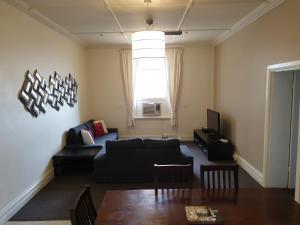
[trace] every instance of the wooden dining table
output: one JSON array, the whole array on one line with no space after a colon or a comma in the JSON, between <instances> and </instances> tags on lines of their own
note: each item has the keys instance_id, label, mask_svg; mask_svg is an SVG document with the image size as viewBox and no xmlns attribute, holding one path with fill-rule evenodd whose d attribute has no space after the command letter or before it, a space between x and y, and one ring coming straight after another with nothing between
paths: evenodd
<instances>
[{"instance_id":1,"label":"wooden dining table","mask_svg":"<svg viewBox=\"0 0 300 225\"><path fill-rule=\"evenodd\" d=\"M183 225L188 224L185 213L185 206L191 205L196 206L204 205L217 210L222 214L224 221L224 225L300 225L300 205L293 200L293 196L286 190L282 189L259 188L247 189L242 188L237 191L232 199L223 198L215 197L217 195L208 194L200 189L194 189L189 193L183 196L182 193L159 191L156 195L154 190L114 190L106 192L104 199L99 209L95 224L98 225Z\"/></svg>"}]
</instances>

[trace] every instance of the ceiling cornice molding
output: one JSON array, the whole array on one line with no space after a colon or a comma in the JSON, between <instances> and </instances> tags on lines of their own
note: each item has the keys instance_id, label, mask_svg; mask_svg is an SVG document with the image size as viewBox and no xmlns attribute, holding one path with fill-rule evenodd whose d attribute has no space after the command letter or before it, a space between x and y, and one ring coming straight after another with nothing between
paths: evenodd
<instances>
[{"instance_id":1,"label":"ceiling cornice molding","mask_svg":"<svg viewBox=\"0 0 300 225\"><path fill-rule=\"evenodd\" d=\"M232 36L236 33L247 27L247 26L251 24L264 15L285 1L286 0L267 0L269 1L263 3L258 7L252 11L232 26L229 31L227 31L222 34L217 38L213 42L215 46L223 42Z\"/></svg>"},{"instance_id":2,"label":"ceiling cornice molding","mask_svg":"<svg viewBox=\"0 0 300 225\"><path fill-rule=\"evenodd\" d=\"M86 47L86 44L74 35L72 33L56 23L52 20L42 14L37 10L32 7L28 4L26 3L22 0L0 0L1 1L3 1L19 10L32 17L41 23L52 29L68 38L84 47Z\"/></svg>"}]
</instances>

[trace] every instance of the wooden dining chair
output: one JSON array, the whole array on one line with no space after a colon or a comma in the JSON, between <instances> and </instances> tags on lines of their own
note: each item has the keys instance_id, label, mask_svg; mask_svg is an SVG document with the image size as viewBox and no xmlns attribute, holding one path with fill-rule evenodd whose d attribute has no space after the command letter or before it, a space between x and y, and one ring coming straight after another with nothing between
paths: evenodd
<instances>
[{"instance_id":1,"label":"wooden dining chair","mask_svg":"<svg viewBox=\"0 0 300 225\"><path fill-rule=\"evenodd\" d=\"M158 189L162 189L162 192L165 188L168 192L169 189L178 190L182 190L184 191L186 189L191 190L192 188L193 174L193 168L191 164L184 165L176 164L172 164L162 165L154 164L155 189L155 192L157 195Z\"/></svg>"},{"instance_id":2,"label":"wooden dining chair","mask_svg":"<svg viewBox=\"0 0 300 225\"><path fill-rule=\"evenodd\" d=\"M238 165L234 164L225 164L221 165L201 165L200 168L200 176L201 188L204 189L233 189L238 190L239 188L238 173Z\"/></svg>"},{"instance_id":3,"label":"wooden dining chair","mask_svg":"<svg viewBox=\"0 0 300 225\"><path fill-rule=\"evenodd\" d=\"M93 225L95 222L97 215L97 214L96 210L92 201L90 190L90 186L85 186L83 190L81 191L76 200L73 207L71 208L70 213L71 224L74 225Z\"/></svg>"}]
</instances>

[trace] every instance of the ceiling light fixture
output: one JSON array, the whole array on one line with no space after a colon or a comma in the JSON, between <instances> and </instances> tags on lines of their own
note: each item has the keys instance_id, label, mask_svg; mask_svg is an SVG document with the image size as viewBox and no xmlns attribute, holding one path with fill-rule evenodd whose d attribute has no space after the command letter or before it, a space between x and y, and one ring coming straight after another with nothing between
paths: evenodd
<instances>
[{"instance_id":1,"label":"ceiling light fixture","mask_svg":"<svg viewBox=\"0 0 300 225\"><path fill-rule=\"evenodd\" d=\"M149 15L146 23L148 26L146 31L142 31L136 32L132 34L132 59L153 58L165 58L165 36L164 32L160 31L149 30L152 28L153 20ZM147 6L148 10L148 6L151 2L151 0L144 0L144 2Z\"/></svg>"},{"instance_id":2,"label":"ceiling light fixture","mask_svg":"<svg viewBox=\"0 0 300 225\"><path fill-rule=\"evenodd\" d=\"M136 32L132 34L132 58L134 59L151 58L165 58L165 37L164 32L160 31L152 31L148 30L150 31L144 31Z\"/></svg>"}]
</instances>

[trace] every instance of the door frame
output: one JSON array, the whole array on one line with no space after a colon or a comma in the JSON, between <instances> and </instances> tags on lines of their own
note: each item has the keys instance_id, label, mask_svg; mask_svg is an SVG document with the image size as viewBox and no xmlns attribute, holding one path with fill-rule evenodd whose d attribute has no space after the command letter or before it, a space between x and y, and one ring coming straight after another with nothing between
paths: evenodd
<instances>
[{"instance_id":1,"label":"door frame","mask_svg":"<svg viewBox=\"0 0 300 225\"><path fill-rule=\"evenodd\" d=\"M300 60L294 61L280 64L270 65L267 68L266 94L265 104L265 108L264 141L263 164L263 187L270 187L268 180L268 176L270 168L270 156L272 152L270 147L271 143L271 109L272 111L271 102L271 90L273 75L278 72L300 70ZM300 143L297 148L298 148L297 156L296 177L295 195L295 199L300 205ZM299 141L299 136L298 139Z\"/></svg>"}]
</instances>

